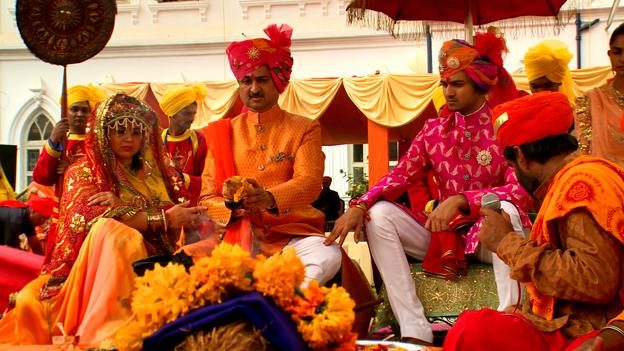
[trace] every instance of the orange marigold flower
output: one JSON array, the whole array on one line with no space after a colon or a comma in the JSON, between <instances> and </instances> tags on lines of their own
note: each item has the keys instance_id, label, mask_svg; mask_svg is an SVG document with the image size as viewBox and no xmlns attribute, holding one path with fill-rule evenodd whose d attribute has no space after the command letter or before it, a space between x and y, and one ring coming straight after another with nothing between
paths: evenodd
<instances>
[{"instance_id":1,"label":"orange marigold flower","mask_svg":"<svg viewBox=\"0 0 624 351\"><path fill-rule=\"evenodd\" d=\"M325 296L325 302L319 307L320 313L317 313L311 320L301 319L297 322L297 327L303 338L307 342L309 346L316 350L326 349L333 345L337 345L351 330L355 318L355 314L353 310L356 305L344 288L335 285L330 288L322 287L321 289Z\"/></svg>"},{"instance_id":2,"label":"orange marigold flower","mask_svg":"<svg viewBox=\"0 0 624 351\"><path fill-rule=\"evenodd\" d=\"M287 310L293 304L295 295L295 289L299 287L302 283L305 275L304 265L298 257L294 248L289 247L284 249L281 253L274 255L267 259L260 257L256 260L256 266L253 274L254 280L254 288L263 295L272 298L278 307Z\"/></svg>"},{"instance_id":3,"label":"orange marigold flower","mask_svg":"<svg viewBox=\"0 0 624 351\"><path fill-rule=\"evenodd\" d=\"M210 256L199 259L190 269L190 277L189 292L196 298L193 302L193 307L199 307L203 305L207 302L212 304L221 302L232 294L252 290L252 273L254 265L254 261L249 252L236 245L222 243L213 250Z\"/></svg>"},{"instance_id":4,"label":"orange marigold flower","mask_svg":"<svg viewBox=\"0 0 624 351\"><path fill-rule=\"evenodd\" d=\"M317 313L317 309L324 303L325 297L321 289L318 284L318 281L314 280L309 283L308 287L304 289L301 293L304 296L295 296L293 304L286 311L291 313L292 319L296 321L307 318L311 319Z\"/></svg>"}]
</instances>

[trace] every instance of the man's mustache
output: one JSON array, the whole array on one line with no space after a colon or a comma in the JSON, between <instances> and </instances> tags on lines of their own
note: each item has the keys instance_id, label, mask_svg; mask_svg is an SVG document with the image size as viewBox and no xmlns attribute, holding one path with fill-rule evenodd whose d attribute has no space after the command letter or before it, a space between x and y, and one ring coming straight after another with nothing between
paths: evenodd
<instances>
[{"instance_id":1,"label":"man's mustache","mask_svg":"<svg viewBox=\"0 0 624 351\"><path fill-rule=\"evenodd\" d=\"M249 98L262 98L263 96L264 95L260 92L256 93L251 93L247 96L249 96Z\"/></svg>"}]
</instances>

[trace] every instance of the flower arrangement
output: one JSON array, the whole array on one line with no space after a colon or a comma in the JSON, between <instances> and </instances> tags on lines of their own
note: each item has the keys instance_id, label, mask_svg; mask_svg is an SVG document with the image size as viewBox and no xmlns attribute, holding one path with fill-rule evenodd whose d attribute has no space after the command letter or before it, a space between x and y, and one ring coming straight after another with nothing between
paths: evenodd
<instances>
[{"instance_id":1,"label":"flower arrangement","mask_svg":"<svg viewBox=\"0 0 624 351\"><path fill-rule=\"evenodd\" d=\"M208 304L217 304L241 293L255 291L270 299L294 321L304 341L314 350L355 350L356 334L350 332L355 318L353 301L342 287L320 287L316 281L312 281L307 288L299 289L304 277L304 267L293 248L286 248L282 252L267 258L263 256L252 258L249 252L236 245L222 243L214 249L211 255L199 259L187 272L183 265L171 263L164 267L159 265L136 279L131 308L135 317L116 334L115 343L120 350L140 350L144 339L162 327L193 310Z\"/></svg>"}]
</instances>

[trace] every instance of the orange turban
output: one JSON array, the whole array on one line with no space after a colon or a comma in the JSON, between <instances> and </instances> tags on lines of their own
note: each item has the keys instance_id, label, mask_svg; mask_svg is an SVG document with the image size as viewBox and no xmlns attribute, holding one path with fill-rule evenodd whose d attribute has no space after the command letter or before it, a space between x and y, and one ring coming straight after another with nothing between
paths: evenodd
<instances>
[{"instance_id":1,"label":"orange turban","mask_svg":"<svg viewBox=\"0 0 624 351\"><path fill-rule=\"evenodd\" d=\"M573 122L573 111L565 95L558 92L540 92L498 105L493 111L493 121L494 131L500 144L504 146L515 146L534 142L552 136L567 134Z\"/></svg>"},{"instance_id":2,"label":"orange turban","mask_svg":"<svg viewBox=\"0 0 624 351\"><path fill-rule=\"evenodd\" d=\"M263 30L270 39L259 38L236 42L231 43L226 49L226 51L231 69L237 80L240 80L262 66L267 64L278 92L282 93L288 84L291 75L293 60L290 50L292 32L292 28L285 24L279 26L272 24Z\"/></svg>"}]
</instances>

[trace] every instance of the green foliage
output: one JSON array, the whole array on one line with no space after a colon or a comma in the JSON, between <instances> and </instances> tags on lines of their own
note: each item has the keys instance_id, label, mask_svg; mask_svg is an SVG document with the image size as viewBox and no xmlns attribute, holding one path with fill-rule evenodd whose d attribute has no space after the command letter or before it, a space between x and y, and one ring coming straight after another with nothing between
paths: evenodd
<instances>
[{"instance_id":1,"label":"green foliage","mask_svg":"<svg viewBox=\"0 0 624 351\"><path fill-rule=\"evenodd\" d=\"M352 175L348 173L341 169L340 168L340 173L342 177L346 179L349 187L349 191L348 189L345 194L351 198L358 198L364 194L368 191L368 179L365 174L357 179Z\"/></svg>"}]
</instances>

